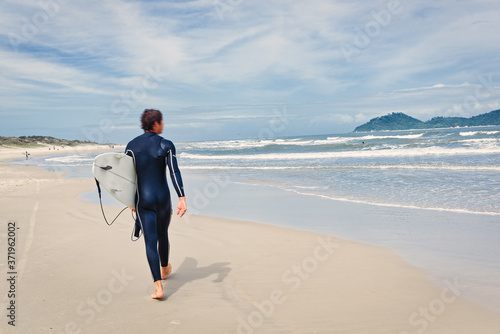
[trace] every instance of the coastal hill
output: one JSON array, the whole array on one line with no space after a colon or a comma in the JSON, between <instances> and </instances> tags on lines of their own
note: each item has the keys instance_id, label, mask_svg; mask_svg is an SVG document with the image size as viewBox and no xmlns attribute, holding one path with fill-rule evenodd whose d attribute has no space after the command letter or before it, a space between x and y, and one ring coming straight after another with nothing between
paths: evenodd
<instances>
[{"instance_id":1,"label":"coastal hill","mask_svg":"<svg viewBox=\"0 0 500 334\"><path fill-rule=\"evenodd\" d=\"M500 109L468 118L460 117L435 117L428 121L424 122L403 113L393 113L383 116L371 119L369 122L355 128L354 132L367 132L372 131L395 130L424 129L475 126L500 125Z\"/></svg>"},{"instance_id":2,"label":"coastal hill","mask_svg":"<svg viewBox=\"0 0 500 334\"><path fill-rule=\"evenodd\" d=\"M10 137L4 137L0 136L0 147L31 147L54 146L68 146L70 147L80 145L95 145L96 143L86 140L74 140L58 139L53 137L47 136L32 136Z\"/></svg>"}]
</instances>

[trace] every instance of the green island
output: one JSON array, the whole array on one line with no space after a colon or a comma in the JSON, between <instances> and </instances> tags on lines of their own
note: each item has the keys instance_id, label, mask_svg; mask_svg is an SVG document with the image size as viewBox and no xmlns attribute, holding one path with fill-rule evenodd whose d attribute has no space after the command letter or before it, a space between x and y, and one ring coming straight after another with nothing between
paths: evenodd
<instances>
[{"instance_id":1,"label":"green island","mask_svg":"<svg viewBox=\"0 0 500 334\"><path fill-rule=\"evenodd\" d=\"M437 128L465 127L476 126L481 126L500 125L500 109L468 118L462 117L436 117L424 122L403 113L391 113L387 115L374 118L368 122L355 128L354 132L368 132L373 131L396 130L424 129Z\"/></svg>"},{"instance_id":2,"label":"green island","mask_svg":"<svg viewBox=\"0 0 500 334\"><path fill-rule=\"evenodd\" d=\"M53 137L47 136L31 136L9 137L4 137L0 136L0 147L30 147L32 148L48 146L68 146L70 147L80 145L94 145L97 143L86 140L74 140L58 139Z\"/></svg>"}]
</instances>

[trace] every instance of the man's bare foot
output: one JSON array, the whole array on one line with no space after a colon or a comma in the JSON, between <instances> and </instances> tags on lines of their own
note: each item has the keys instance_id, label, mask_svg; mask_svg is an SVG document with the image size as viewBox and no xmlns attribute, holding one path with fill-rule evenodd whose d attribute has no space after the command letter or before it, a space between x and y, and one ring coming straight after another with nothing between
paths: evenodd
<instances>
[{"instance_id":1,"label":"man's bare foot","mask_svg":"<svg viewBox=\"0 0 500 334\"><path fill-rule=\"evenodd\" d=\"M151 298L156 299L160 299L164 297L163 288L161 281L162 280L159 280L154 282L155 284L155 294L154 292L151 296Z\"/></svg>"},{"instance_id":2,"label":"man's bare foot","mask_svg":"<svg viewBox=\"0 0 500 334\"><path fill-rule=\"evenodd\" d=\"M171 273L172 269L170 262L166 267L161 267L161 276L162 280L168 279L167 278L170 273Z\"/></svg>"}]
</instances>

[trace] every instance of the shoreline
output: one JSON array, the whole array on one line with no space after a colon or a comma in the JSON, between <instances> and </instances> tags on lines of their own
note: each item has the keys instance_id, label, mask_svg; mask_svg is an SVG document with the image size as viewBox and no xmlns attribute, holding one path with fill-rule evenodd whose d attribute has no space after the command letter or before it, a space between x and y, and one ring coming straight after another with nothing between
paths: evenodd
<instances>
[{"instance_id":1,"label":"shoreline","mask_svg":"<svg viewBox=\"0 0 500 334\"><path fill-rule=\"evenodd\" d=\"M77 198L80 194L95 189L94 180L62 178L61 173L46 172L37 167L14 168L1 163L2 180L15 177L34 181L21 184L0 195L0 202L4 210L0 216L4 227L11 220L19 223L18 239L19 276L16 287L22 292L16 297L18 329L28 332L36 330L104 333L117 330L117 323L122 333L134 333L143 329L146 322L150 331L170 330L180 334L204 331L234 333L260 332L321 333L416 333L424 329L426 333L445 333L494 332L500 325L498 315L462 298L460 281L446 280L442 289L429 281L426 272L410 265L388 248L360 243L324 234L232 219L190 215L180 219L174 215L171 227L173 275L164 283L167 299L160 302L149 300L149 293L153 286L145 258L143 241L130 242L131 218L122 217L111 227L105 226L99 206ZM105 210L111 216L116 208L106 206ZM0 238L5 239L8 231L2 229ZM0 288L8 291L5 281Z\"/></svg>"},{"instance_id":2,"label":"shoreline","mask_svg":"<svg viewBox=\"0 0 500 334\"><path fill-rule=\"evenodd\" d=\"M91 152L103 152L115 150L122 147L124 148L124 145L95 144L95 145L60 146L50 145L32 148L28 147L10 147L0 146L0 162L3 162L14 159L21 159L25 158L25 152L29 152L29 157L37 157L47 155L52 155Z\"/></svg>"},{"instance_id":3,"label":"shoreline","mask_svg":"<svg viewBox=\"0 0 500 334\"><path fill-rule=\"evenodd\" d=\"M17 168L10 165L9 160L23 160L25 157L23 152L28 151L30 155L28 159L48 155L62 155L78 153L95 152L105 152L117 150L125 146L117 146L111 147L108 145L97 145L82 145L71 147L59 147L47 146L35 148L24 148L20 147L12 148L0 147L0 191L4 191L33 182L46 182L55 178L60 178L66 173L58 172L49 172L42 177L37 173L35 173L36 177L31 177L30 172L38 170L43 171L42 167L28 166L20 166L23 168Z\"/></svg>"},{"instance_id":4,"label":"shoreline","mask_svg":"<svg viewBox=\"0 0 500 334\"><path fill-rule=\"evenodd\" d=\"M500 247L497 242L499 229L495 216L442 211L424 210L417 208L389 207L344 201L338 201L307 195L299 196L295 193L270 184L243 184L236 181L222 183L224 175L207 174L201 176L197 175L186 177L186 184L196 190L193 202L199 205L199 214L207 216L246 220L333 235L358 242L385 247L392 250L410 264L429 272L429 279L443 287L443 280L459 278L467 287L463 293L464 297L500 314L500 284L492 278L500 276L498 254ZM211 195L215 183L222 185L216 196ZM245 202L244 206L238 205L243 197ZM265 194L266 200L261 200L261 194Z\"/></svg>"},{"instance_id":5,"label":"shoreline","mask_svg":"<svg viewBox=\"0 0 500 334\"><path fill-rule=\"evenodd\" d=\"M461 296L492 311L500 314L500 285L492 281L492 277L497 277L500 273L497 269L499 264L496 255L500 249L493 236L498 235L499 231L493 217L486 215L431 210L394 206L389 207L356 202L340 201L279 189L279 185L271 182L239 182L231 173L223 172L220 176L212 171L197 173L188 169L183 174L187 176L185 185L190 191L188 202L190 213L217 218L224 218L249 221L299 230L332 235L354 241L389 248L410 264L427 272L428 279L440 287L445 287L444 281L458 279L465 285ZM91 174L62 169L41 168L45 171L78 178L92 178ZM96 191L92 191L79 194L78 198L96 204L100 203L96 197ZM103 191L103 204L121 207L122 204ZM261 199L263 192L270 200L265 202Z\"/></svg>"}]
</instances>

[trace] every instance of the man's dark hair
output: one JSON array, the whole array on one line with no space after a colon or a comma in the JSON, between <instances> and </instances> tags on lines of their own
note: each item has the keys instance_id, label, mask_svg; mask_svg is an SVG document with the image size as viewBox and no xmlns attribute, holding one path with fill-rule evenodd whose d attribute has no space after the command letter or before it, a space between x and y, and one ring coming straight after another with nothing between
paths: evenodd
<instances>
[{"instance_id":1,"label":"man's dark hair","mask_svg":"<svg viewBox=\"0 0 500 334\"><path fill-rule=\"evenodd\" d=\"M159 110L153 109L145 109L141 116L141 126L144 131L151 131L153 130L153 126L155 122L161 123L162 119L162 114Z\"/></svg>"}]
</instances>

